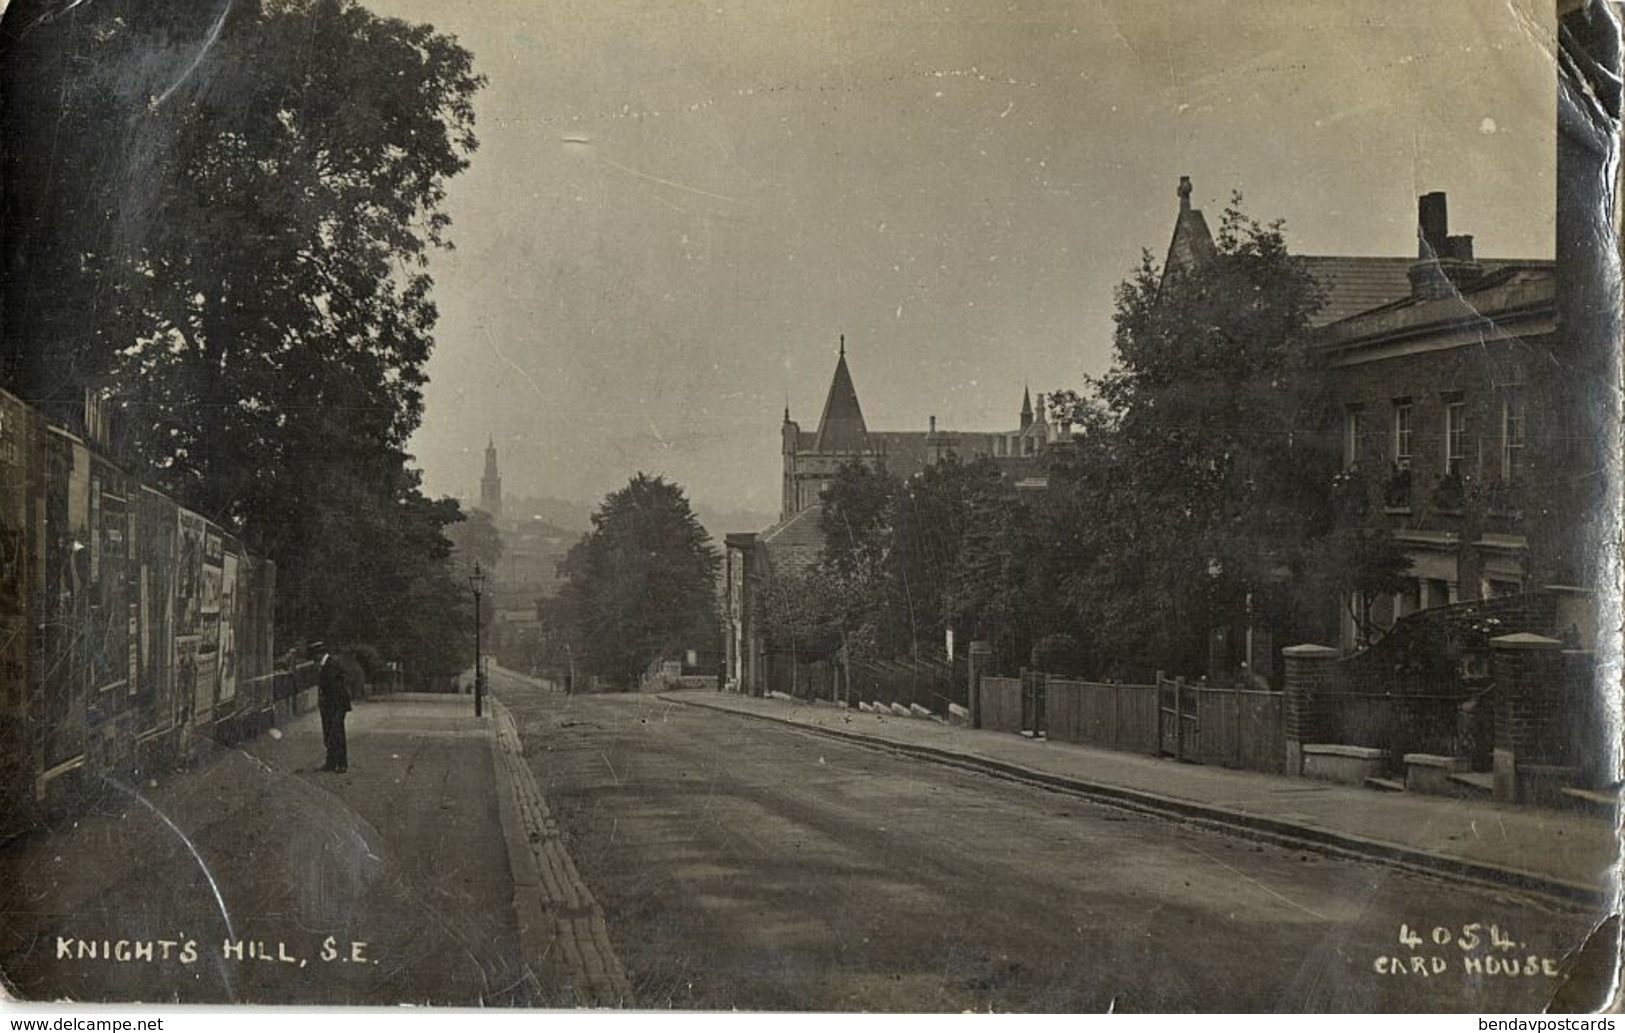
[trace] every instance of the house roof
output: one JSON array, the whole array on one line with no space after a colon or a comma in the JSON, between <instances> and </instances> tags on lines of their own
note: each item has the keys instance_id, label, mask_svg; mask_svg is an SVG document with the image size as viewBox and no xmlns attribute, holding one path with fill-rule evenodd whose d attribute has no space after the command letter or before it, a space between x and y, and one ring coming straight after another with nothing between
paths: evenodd
<instances>
[{"instance_id":1,"label":"house roof","mask_svg":"<svg viewBox=\"0 0 1625 1033\"><path fill-rule=\"evenodd\" d=\"M1301 256L1300 261L1324 292L1324 304L1310 321L1313 326L1323 326L1407 296L1412 292L1408 274L1416 259L1399 257L1327 256Z\"/></svg>"},{"instance_id":2,"label":"house roof","mask_svg":"<svg viewBox=\"0 0 1625 1033\"><path fill-rule=\"evenodd\" d=\"M758 537L758 543L768 548L770 552L787 549L821 549L824 544L824 538L820 525L821 505L813 504L762 532Z\"/></svg>"},{"instance_id":3,"label":"house roof","mask_svg":"<svg viewBox=\"0 0 1625 1033\"><path fill-rule=\"evenodd\" d=\"M927 432L900 431L896 432L882 432L870 434L876 448L883 456L886 470L897 477L906 478L926 468L930 463L932 454Z\"/></svg>"},{"instance_id":4,"label":"house roof","mask_svg":"<svg viewBox=\"0 0 1625 1033\"><path fill-rule=\"evenodd\" d=\"M1326 293L1324 303L1310 322L1315 327L1325 326L1373 309L1399 302L1411 296L1410 270L1418 259L1405 257L1343 256L1300 256L1304 266ZM1477 259L1486 276L1512 266L1535 264L1504 259Z\"/></svg>"},{"instance_id":5,"label":"house roof","mask_svg":"<svg viewBox=\"0 0 1625 1033\"><path fill-rule=\"evenodd\" d=\"M1510 333L1515 325L1528 330L1530 320L1553 319L1556 291L1555 266L1554 262L1502 263L1493 271L1488 271L1478 280L1453 293L1438 297L1410 295L1356 314L1327 327L1319 346L1334 352L1367 347L1381 341L1437 332L1442 328L1478 324L1493 324Z\"/></svg>"}]
</instances>

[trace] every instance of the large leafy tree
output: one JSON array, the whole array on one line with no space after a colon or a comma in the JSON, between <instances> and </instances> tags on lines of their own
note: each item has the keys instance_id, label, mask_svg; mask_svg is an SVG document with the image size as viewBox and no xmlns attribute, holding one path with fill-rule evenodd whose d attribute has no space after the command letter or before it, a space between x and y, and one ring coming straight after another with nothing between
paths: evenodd
<instances>
[{"instance_id":1,"label":"large leafy tree","mask_svg":"<svg viewBox=\"0 0 1625 1033\"><path fill-rule=\"evenodd\" d=\"M822 494L821 528L826 542L819 566L825 579L839 586L839 623L880 654L894 656L939 649L948 626L974 635L1000 603L994 600L1008 582L992 580L1008 575L1008 512L1017 503L993 462L985 457L965 461L951 454L908 479L900 481L882 468L856 461L842 466Z\"/></svg>"},{"instance_id":2,"label":"large leafy tree","mask_svg":"<svg viewBox=\"0 0 1625 1033\"><path fill-rule=\"evenodd\" d=\"M389 636L387 612L416 600L449 607L443 528L458 517L454 507L424 500L404 446L422 417L422 389L436 315L424 260L445 241L444 187L475 147L471 98L481 83L464 48L430 28L375 16L351 0L222 0L215 4L154 6L129 0L13 0L0 35L0 125L5 137L5 267L0 293L4 386L70 422L87 390L105 395L119 416L120 447L149 481L233 531L279 564L279 622L285 634ZM359 599L390 604L352 613ZM402 577L420 594L400 595Z\"/></svg>"},{"instance_id":3,"label":"large leafy tree","mask_svg":"<svg viewBox=\"0 0 1625 1033\"><path fill-rule=\"evenodd\" d=\"M892 507L902 483L883 466L854 459L842 464L820 494L820 530L824 541L823 560L831 568L848 573L877 564L887 549Z\"/></svg>"},{"instance_id":4,"label":"large leafy tree","mask_svg":"<svg viewBox=\"0 0 1625 1033\"><path fill-rule=\"evenodd\" d=\"M1099 511L1110 516L1098 522L1089 579L1097 601L1089 609L1120 655L1156 656L1165 665L1197 670L1204 665L1204 636L1250 606L1284 637L1324 637L1328 586L1391 586L1397 551L1381 532L1340 531L1337 483L1340 468L1323 374L1309 358L1310 320L1323 298L1318 284L1287 249L1280 224L1262 225L1241 213L1239 196L1226 210L1212 253L1179 270L1157 269L1149 255L1116 294L1115 367L1095 384L1102 416L1095 459L1110 475L1090 478Z\"/></svg>"},{"instance_id":5,"label":"large leafy tree","mask_svg":"<svg viewBox=\"0 0 1625 1033\"><path fill-rule=\"evenodd\" d=\"M894 652L911 652L920 647L940 650L952 616L949 606L956 575L964 562L968 535L986 531L997 519L996 510L1011 503L1000 473L990 458L980 457L965 461L951 454L906 480L892 502L890 524L890 546L885 567L889 592L889 644Z\"/></svg>"},{"instance_id":6,"label":"large leafy tree","mask_svg":"<svg viewBox=\"0 0 1625 1033\"><path fill-rule=\"evenodd\" d=\"M713 648L718 640L716 581L721 559L679 485L640 472L623 488L608 495L592 519L592 528L571 550L562 567L567 579L559 600L577 667L629 688L654 661L681 656L685 650Z\"/></svg>"}]
</instances>

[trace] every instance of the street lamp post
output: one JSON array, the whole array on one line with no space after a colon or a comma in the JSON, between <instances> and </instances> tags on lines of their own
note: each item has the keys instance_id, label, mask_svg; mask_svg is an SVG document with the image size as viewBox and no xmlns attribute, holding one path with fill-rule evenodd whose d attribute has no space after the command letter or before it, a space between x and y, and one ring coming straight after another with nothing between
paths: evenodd
<instances>
[{"instance_id":1,"label":"street lamp post","mask_svg":"<svg viewBox=\"0 0 1625 1033\"><path fill-rule=\"evenodd\" d=\"M475 604L475 644L474 689L475 714L477 718L482 716L482 700L484 685L484 674L481 656L481 644L482 592L486 578L476 559L469 577Z\"/></svg>"}]
</instances>

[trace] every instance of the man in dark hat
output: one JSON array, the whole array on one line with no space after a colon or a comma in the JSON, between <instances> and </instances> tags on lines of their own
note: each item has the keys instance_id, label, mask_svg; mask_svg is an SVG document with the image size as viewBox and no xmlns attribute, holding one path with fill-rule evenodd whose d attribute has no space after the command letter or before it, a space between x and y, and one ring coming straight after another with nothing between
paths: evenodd
<instances>
[{"instance_id":1,"label":"man in dark hat","mask_svg":"<svg viewBox=\"0 0 1625 1033\"><path fill-rule=\"evenodd\" d=\"M318 682L318 701L327 761L320 770L341 773L347 771L347 743L345 727L346 714L351 708L351 700L344 669L338 658L329 653L324 655L320 664Z\"/></svg>"}]
</instances>

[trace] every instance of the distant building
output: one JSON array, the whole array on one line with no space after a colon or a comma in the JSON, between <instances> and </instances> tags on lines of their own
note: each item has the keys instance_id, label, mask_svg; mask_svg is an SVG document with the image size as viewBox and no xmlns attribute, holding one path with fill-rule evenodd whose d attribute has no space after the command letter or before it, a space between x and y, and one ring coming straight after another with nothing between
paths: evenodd
<instances>
[{"instance_id":1,"label":"distant building","mask_svg":"<svg viewBox=\"0 0 1625 1033\"><path fill-rule=\"evenodd\" d=\"M819 503L821 490L844 464L854 461L882 467L905 479L952 454L964 459L980 456L992 457L1020 487L1042 486L1042 473L1037 456L1061 436L1045 418L1045 397L1040 394L1036 413L1029 393L1024 394L1017 428L992 432L957 432L938 429L934 415L924 431L877 431L868 429L846 359L843 335L837 363L817 430L804 432L786 408L781 428L782 478L780 523L786 522Z\"/></svg>"},{"instance_id":2,"label":"distant building","mask_svg":"<svg viewBox=\"0 0 1625 1033\"><path fill-rule=\"evenodd\" d=\"M540 631L536 614L539 600L557 595L562 581L558 567L578 537L534 515L515 511L504 517L502 482L494 440L488 440L480 483L480 500L477 508L489 514L502 543L502 553L492 571L489 591L499 617L491 629L493 653L508 659L523 654L522 647L539 639Z\"/></svg>"},{"instance_id":3,"label":"distant building","mask_svg":"<svg viewBox=\"0 0 1625 1033\"><path fill-rule=\"evenodd\" d=\"M494 439L488 439L488 444L485 454L484 470L480 485L480 508L495 518L500 517L502 512L502 484L497 465L497 452L494 445Z\"/></svg>"},{"instance_id":4,"label":"distant building","mask_svg":"<svg viewBox=\"0 0 1625 1033\"><path fill-rule=\"evenodd\" d=\"M726 535L723 594L726 682L740 692L763 692L764 663L763 642L758 623L760 596L774 576L806 570L818 562L823 548L821 492L843 465L854 461L885 469L894 475L906 479L953 455L963 458L990 457L1019 490L1038 490L1047 484L1039 456L1069 433L1068 427L1055 428L1045 417L1045 396L1039 395L1036 410L1031 395L1025 390L1016 427L1007 431L957 432L938 429L934 415L925 431L875 431L867 425L846 358L843 335L835 369L817 429L804 432L786 408L780 433L783 465L780 521L761 532Z\"/></svg>"}]
</instances>

